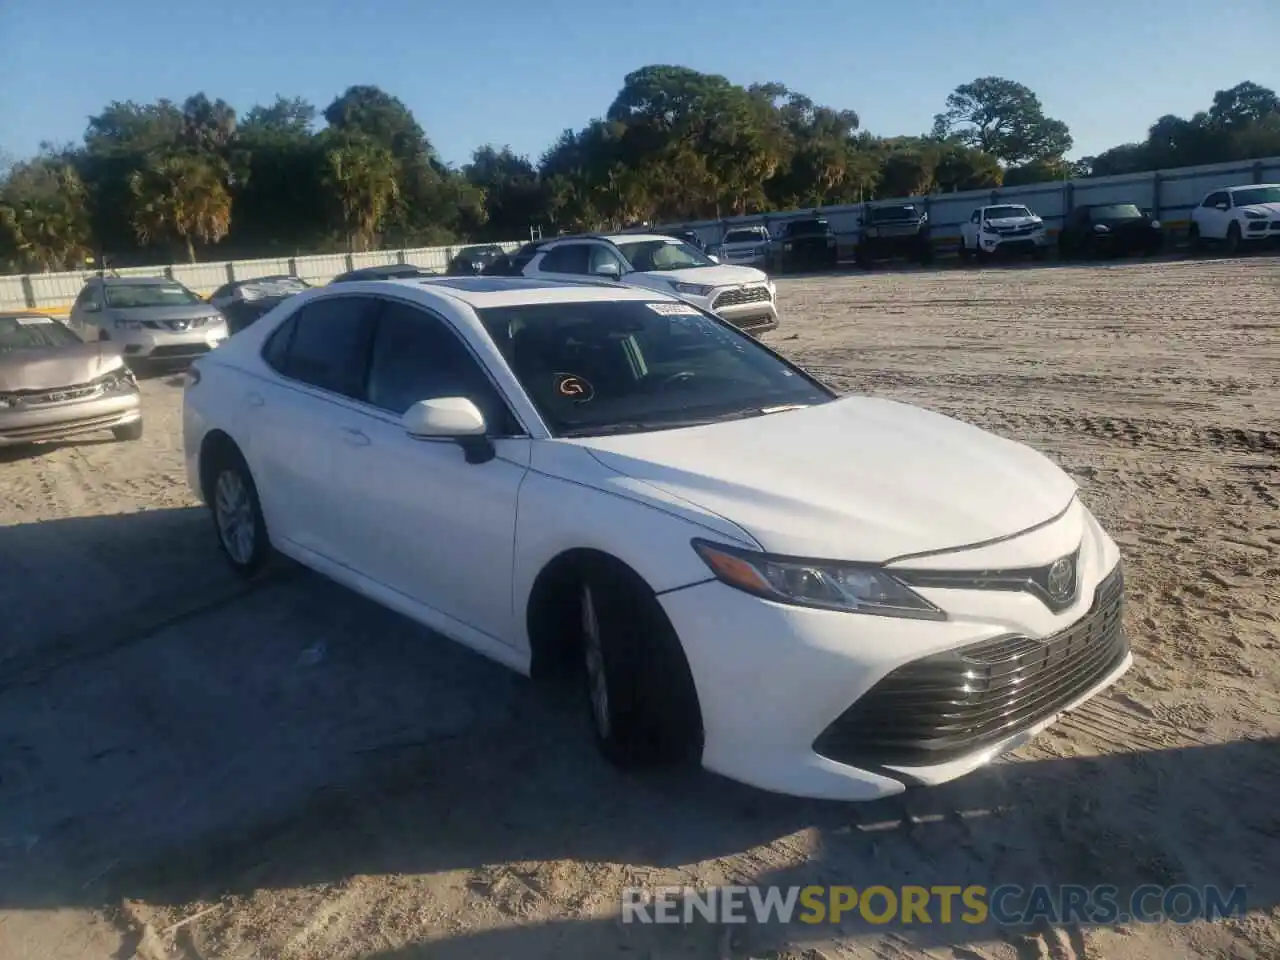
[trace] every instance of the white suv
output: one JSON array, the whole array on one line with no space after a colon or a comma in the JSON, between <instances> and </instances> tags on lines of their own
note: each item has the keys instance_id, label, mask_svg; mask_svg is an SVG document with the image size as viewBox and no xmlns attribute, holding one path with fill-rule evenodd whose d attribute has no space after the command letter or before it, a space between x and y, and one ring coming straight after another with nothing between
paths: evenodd
<instances>
[{"instance_id":1,"label":"white suv","mask_svg":"<svg viewBox=\"0 0 1280 960\"><path fill-rule=\"evenodd\" d=\"M1229 253L1236 253L1242 242L1253 243L1266 240L1280 241L1280 184L1257 184L1225 188L1212 192L1192 211L1189 238L1193 249L1203 249L1207 242L1222 243Z\"/></svg>"},{"instance_id":2,"label":"white suv","mask_svg":"<svg viewBox=\"0 0 1280 960\"><path fill-rule=\"evenodd\" d=\"M541 243L520 270L524 276L553 279L609 278L628 285L674 294L752 334L778 327L774 282L762 271L752 267L722 264L684 241L663 235L643 233L607 235L594 234L565 237Z\"/></svg>"}]
</instances>

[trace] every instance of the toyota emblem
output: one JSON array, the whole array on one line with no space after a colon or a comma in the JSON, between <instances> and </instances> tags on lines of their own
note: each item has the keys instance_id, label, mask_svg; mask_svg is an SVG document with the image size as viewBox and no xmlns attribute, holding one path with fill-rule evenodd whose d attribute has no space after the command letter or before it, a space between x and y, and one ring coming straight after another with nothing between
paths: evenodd
<instances>
[{"instance_id":1,"label":"toyota emblem","mask_svg":"<svg viewBox=\"0 0 1280 960\"><path fill-rule=\"evenodd\" d=\"M1049 568L1046 580L1048 592L1052 600L1056 603L1064 603L1072 597L1074 590L1074 566L1071 557L1063 557L1054 562Z\"/></svg>"}]
</instances>

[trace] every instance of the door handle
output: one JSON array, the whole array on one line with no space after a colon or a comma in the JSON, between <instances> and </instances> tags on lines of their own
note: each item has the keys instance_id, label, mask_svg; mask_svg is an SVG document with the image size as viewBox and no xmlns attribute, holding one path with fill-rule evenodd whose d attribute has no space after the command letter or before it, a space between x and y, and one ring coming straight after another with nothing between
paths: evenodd
<instances>
[{"instance_id":1,"label":"door handle","mask_svg":"<svg viewBox=\"0 0 1280 960\"><path fill-rule=\"evenodd\" d=\"M255 407L263 407L265 402L261 395L256 393L249 393L247 396L247 401L250 406Z\"/></svg>"},{"instance_id":2,"label":"door handle","mask_svg":"<svg viewBox=\"0 0 1280 960\"><path fill-rule=\"evenodd\" d=\"M371 442L369 437L362 431L356 428L341 428L347 443L354 446L368 446Z\"/></svg>"}]
</instances>

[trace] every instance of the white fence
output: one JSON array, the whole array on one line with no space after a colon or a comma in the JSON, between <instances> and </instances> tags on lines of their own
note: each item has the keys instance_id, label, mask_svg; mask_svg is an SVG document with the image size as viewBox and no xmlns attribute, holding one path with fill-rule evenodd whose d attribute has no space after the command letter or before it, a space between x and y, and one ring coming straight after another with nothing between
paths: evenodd
<instances>
[{"instance_id":1,"label":"white fence","mask_svg":"<svg viewBox=\"0 0 1280 960\"><path fill-rule=\"evenodd\" d=\"M1043 218L1051 231L1055 233L1065 215L1078 204L1132 202L1151 210L1176 240L1184 235L1190 212L1211 190L1227 186L1280 181L1280 156L1262 159L1101 178L1092 178L877 202L917 202L928 210L932 239L939 252L949 252L958 244L960 225L968 220L975 207L989 203L1015 202L1027 205ZM337 254L244 261L230 261L120 269L120 275L154 276L163 273L204 295L231 280L275 274L293 274L314 283L325 283L348 269L404 262L443 272L461 245L346 255ZM35 309L51 313L65 313L78 293L89 271L0 277L0 309ZM859 222L866 205L850 205L666 225L695 231L704 243L717 243L727 228L743 224L766 224L772 229L789 220L818 214L828 219L839 238L843 255L849 254L858 237ZM501 244L507 250L520 246L520 240Z\"/></svg>"}]
</instances>

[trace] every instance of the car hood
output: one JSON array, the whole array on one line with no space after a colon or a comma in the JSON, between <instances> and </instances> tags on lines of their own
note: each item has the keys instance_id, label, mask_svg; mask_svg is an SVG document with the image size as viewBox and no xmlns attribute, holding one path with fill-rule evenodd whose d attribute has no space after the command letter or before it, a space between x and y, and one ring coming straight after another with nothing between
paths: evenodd
<instances>
[{"instance_id":1,"label":"car hood","mask_svg":"<svg viewBox=\"0 0 1280 960\"><path fill-rule=\"evenodd\" d=\"M1042 224L1042 219L1033 217L1019 216L1017 217L1010 217L990 219L985 222L997 227L1006 228Z\"/></svg>"},{"instance_id":2,"label":"car hood","mask_svg":"<svg viewBox=\"0 0 1280 960\"><path fill-rule=\"evenodd\" d=\"M174 320L193 320L220 315L220 311L210 303L140 308L107 308L106 315L113 319L132 321L155 321L162 322Z\"/></svg>"},{"instance_id":3,"label":"car hood","mask_svg":"<svg viewBox=\"0 0 1280 960\"><path fill-rule=\"evenodd\" d=\"M0 392L51 390L88 382L124 365L123 355L119 346L111 343L98 341L59 347L14 350L0 353Z\"/></svg>"},{"instance_id":4,"label":"car hood","mask_svg":"<svg viewBox=\"0 0 1280 960\"><path fill-rule=\"evenodd\" d=\"M725 250L752 249L767 245L770 241L762 237L752 240L744 240L725 242L718 246Z\"/></svg>"},{"instance_id":5,"label":"car hood","mask_svg":"<svg viewBox=\"0 0 1280 960\"><path fill-rule=\"evenodd\" d=\"M766 273L754 268L721 264L716 265L675 270L651 271L644 272L645 276L652 279L707 285L716 287L750 283L764 283L767 279Z\"/></svg>"},{"instance_id":6,"label":"car hood","mask_svg":"<svg viewBox=\"0 0 1280 960\"><path fill-rule=\"evenodd\" d=\"M787 555L875 562L972 545L1018 533L1057 516L1075 496L1076 483L1047 458L1028 447L936 413L889 400L867 397L849 397L813 407L693 428L573 440L611 470L649 484L726 519L750 534L766 551Z\"/></svg>"},{"instance_id":7,"label":"car hood","mask_svg":"<svg viewBox=\"0 0 1280 960\"><path fill-rule=\"evenodd\" d=\"M1280 202L1270 202L1266 203L1252 204L1239 208L1245 211L1250 211L1259 213L1274 217L1280 218Z\"/></svg>"}]
</instances>

